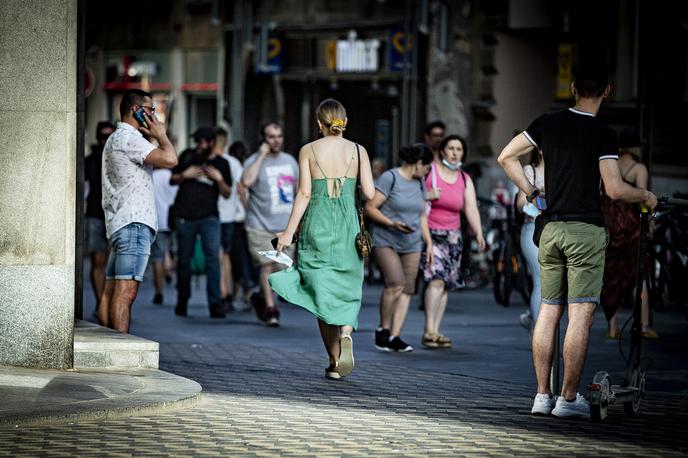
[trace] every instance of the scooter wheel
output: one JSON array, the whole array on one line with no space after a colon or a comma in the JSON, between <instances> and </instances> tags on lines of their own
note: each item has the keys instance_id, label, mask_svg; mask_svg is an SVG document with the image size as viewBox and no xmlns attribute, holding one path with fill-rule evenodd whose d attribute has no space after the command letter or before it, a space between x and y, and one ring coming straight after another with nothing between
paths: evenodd
<instances>
[{"instance_id":1,"label":"scooter wheel","mask_svg":"<svg viewBox=\"0 0 688 458\"><path fill-rule=\"evenodd\" d=\"M596 374L590 387L590 392L589 399L591 410L591 417L593 421L600 422L606 419L610 396L610 379L608 373L605 371L601 371Z\"/></svg>"},{"instance_id":2,"label":"scooter wheel","mask_svg":"<svg viewBox=\"0 0 688 458\"><path fill-rule=\"evenodd\" d=\"M631 401L624 402L623 406L625 413L629 416L633 416L639 414L641 400L644 395L645 383L645 376L644 371L636 369L634 372L633 377L631 382L631 386L637 388L638 390Z\"/></svg>"}]
</instances>

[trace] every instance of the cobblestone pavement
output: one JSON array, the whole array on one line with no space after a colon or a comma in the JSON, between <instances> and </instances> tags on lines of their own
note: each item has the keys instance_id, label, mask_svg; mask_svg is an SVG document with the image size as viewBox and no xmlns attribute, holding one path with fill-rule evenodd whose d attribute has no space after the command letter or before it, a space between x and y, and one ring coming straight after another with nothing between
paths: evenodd
<instances>
[{"instance_id":1,"label":"cobblestone pavement","mask_svg":"<svg viewBox=\"0 0 688 458\"><path fill-rule=\"evenodd\" d=\"M0 457L36 456L103 457L138 456L379 456L685 456L688 452L685 428L688 423L688 403L685 322L672 316L657 316L657 328L664 338L646 344L644 351L656 360L647 381L652 386L637 418L624 416L621 406L611 406L609 419L602 425L587 421L529 416L533 387L527 333L516 324L522 306L503 309L492 304L489 290L452 294L443 329L455 339L455 347L447 352L418 349L406 355L376 352L371 343L380 288L365 288L360 331L354 335L356 368L352 376L338 382L324 379L326 360L313 318L299 309L283 306L281 329L261 327L250 313L233 313L225 320L207 319L202 283L196 285L189 318L174 317L171 287L167 286L165 307L150 305L151 288L144 283L135 307L132 333L161 342L161 369L198 381L204 387L201 401L191 409L171 411L155 415L68 424L0 428ZM586 372L605 368L616 374L624 367L614 342L604 342L604 319L596 319ZM419 342L423 314L413 305L404 334L411 344Z\"/></svg>"},{"instance_id":2,"label":"cobblestone pavement","mask_svg":"<svg viewBox=\"0 0 688 458\"><path fill-rule=\"evenodd\" d=\"M163 369L200 381L205 390L202 401L192 409L149 416L61 425L8 428L0 431L0 456L268 456L508 456L684 456L688 451L685 435L688 401L685 396L660 396L645 400L642 416L631 418L624 416L621 408L612 407L608 421L602 426L588 421L533 417L529 415L530 391L527 387L457 375L444 374L375 363L359 362L353 375L342 381L330 381L321 376L324 366L322 358L315 355L271 348L226 344L209 346L194 344L170 344L163 349Z\"/></svg>"}]
</instances>

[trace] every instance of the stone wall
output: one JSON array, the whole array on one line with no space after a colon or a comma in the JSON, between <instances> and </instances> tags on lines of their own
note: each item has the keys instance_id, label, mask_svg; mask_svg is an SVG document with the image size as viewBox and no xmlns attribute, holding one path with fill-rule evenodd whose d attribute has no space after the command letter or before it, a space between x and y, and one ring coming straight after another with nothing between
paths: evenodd
<instances>
[{"instance_id":1,"label":"stone wall","mask_svg":"<svg viewBox=\"0 0 688 458\"><path fill-rule=\"evenodd\" d=\"M48 368L68 368L72 366L75 257L76 73L77 29L77 0L3 0L0 6L0 94L0 364Z\"/></svg>"}]
</instances>

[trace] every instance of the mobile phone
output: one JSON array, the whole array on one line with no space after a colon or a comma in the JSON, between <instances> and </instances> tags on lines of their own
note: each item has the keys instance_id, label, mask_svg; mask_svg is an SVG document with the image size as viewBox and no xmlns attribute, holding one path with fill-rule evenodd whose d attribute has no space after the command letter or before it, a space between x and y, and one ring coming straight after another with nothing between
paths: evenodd
<instances>
[{"instance_id":1,"label":"mobile phone","mask_svg":"<svg viewBox=\"0 0 688 458\"><path fill-rule=\"evenodd\" d=\"M276 237L271 240L271 243L274 249L276 250L277 248L278 238ZM295 235L292 239L292 245L295 241Z\"/></svg>"},{"instance_id":2,"label":"mobile phone","mask_svg":"<svg viewBox=\"0 0 688 458\"><path fill-rule=\"evenodd\" d=\"M547 208L546 200L545 196L541 195L537 195L535 201L536 205L539 210L546 210Z\"/></svg>"},{"instance_id":3,"label":"mobile phone","mask_svg":"<svg viewBox=\"0 0 688 458\"><path fill-rule=\"evenodd\" d=\"M138 110L134 111L133 116L140 125L146 128L148 128L148 124L145 120L145 115L144 117L145 112L144 108L139 108Z\"/></svg>"}]
</instances>

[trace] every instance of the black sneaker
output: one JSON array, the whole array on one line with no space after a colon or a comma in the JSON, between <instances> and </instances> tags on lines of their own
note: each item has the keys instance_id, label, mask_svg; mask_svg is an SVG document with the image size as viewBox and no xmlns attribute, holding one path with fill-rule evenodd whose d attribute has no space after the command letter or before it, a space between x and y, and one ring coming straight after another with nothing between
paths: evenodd
<instances>
[{"instance_id":1,"label":"black sneaker","mask_svg":"<svg viewBox=\"0 0 688 458\"><path fill-rule=\"evenodd\" d=\"M280 323L279 318L280 314L278 309L275 307L270 307L265 309L264 315L267 326L272 327L279 327Z\"/></svg>"},{"instance_id":2,"label":"black sneaker","mask_svg":"<svg viewBox=\"0 0 688 458\"><path fill-rule=\"evenodd\" d=\"M174 313L175 311L175 315L180 316L187 316L187 304L178 304L175 308Z\"/></svg>"},{"instance_id":3,"label":"black sneaker","mask_svg":"<svg viewBox=\"0 0 688 458\"><path fill-rule=\"evenodd\" d=\"M388 346L389 349L394 351L401 352L409 352L413 351L413 347L406 343L399 337L395 337L389 341Z\"/></svg>"},{"instance_id":4,"label":"black sneaker","mask_svg":"<svg viewBox=\"0 0 688 458\"><path fill-rule=\"evenodd\" d=\"M249 300L256 314L257 318L261 321L265 322L268 318L265 313L266 305L261 293L257 292L250 296Z\"/></svg>"},{"instance_id":5,"label":"black sneaker","mask_svg":"<svg viewBox=\"0 0 688 458\"><path fill-rule=\"evenodd\" d=\"M162 294L158 293L156 293L153 299L153 304L159 305L163 304L163 298Z\"/></svg>"},{"instance_id":6,"label":"black sneaker","mask_svg":"<svg viewBox=\"0 0 688 458\"><path fill-rule=\"evenodd\" d=\"M223 308L226 313L230 313L234 311L233 302L233 297L232 295L228 295L223 299L222 300L222 304Z\"/></svg>"},{"instance_id":7,"label":"black sneaker","mask_svg":"<svg viewBox=\"0 0 688 458\"><path fill-rule=\"evenodd\" d=\"M390 330L386 329L379 328L375 330L375 346L378 350L385 351L391 351L389 344Z\"/></svg>"}]
</instances>

